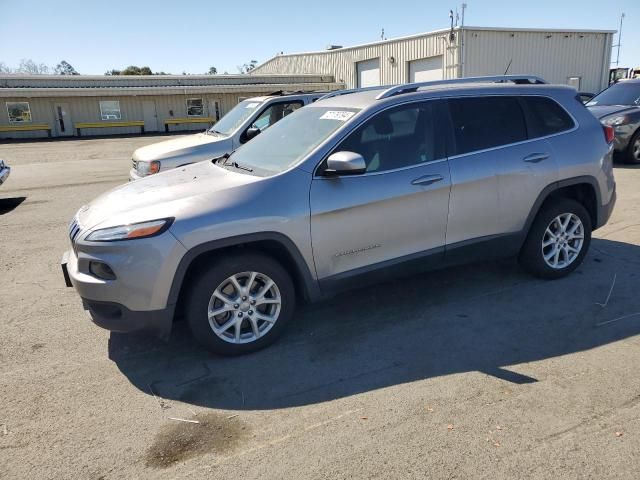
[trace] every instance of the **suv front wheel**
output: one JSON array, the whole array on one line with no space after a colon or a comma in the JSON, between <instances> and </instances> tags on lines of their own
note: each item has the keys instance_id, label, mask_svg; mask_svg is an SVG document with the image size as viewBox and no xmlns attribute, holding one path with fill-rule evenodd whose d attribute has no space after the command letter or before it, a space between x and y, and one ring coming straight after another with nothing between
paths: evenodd
<instances>
[{"instance_id":1,"label":"suv front wheel","mask_svg":"<svg viewBox=\"0 0 640 480\"><path fill-rule=\"evenodd\" d=\"M295 291L290 276L280 264L268 257L257 253L249 253L242 255L232 255L215 262L197 278L192 286L187 307L187 319L191 330L196 340L213 352L224 355L237 355L261 349L272 343L279 335L293 315L295 307Z\"/></svg>"},{"instance_id":2,"label":"suv front wheel","mask_svg":"<svg viewBox=\"0 0 640 480\"><path fill-rule=\"evenodd\" d=\"M519 257L520 264L529 272L536 276L547 279L556 279L567 275L573 271L581 264L590 244L592 227L589 214L583 205L574 200L566 198L561 198L544 206L537 216L530 230Z\"/></svg>"}]
</instances>

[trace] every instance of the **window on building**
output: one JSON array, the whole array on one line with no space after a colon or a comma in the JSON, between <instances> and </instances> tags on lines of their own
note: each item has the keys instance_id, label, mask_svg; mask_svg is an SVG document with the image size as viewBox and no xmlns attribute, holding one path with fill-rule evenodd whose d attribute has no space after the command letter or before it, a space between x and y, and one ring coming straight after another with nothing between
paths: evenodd
<instances>
[{"instance_id":1,"label":"window on building","mask_svg":"<svg viewBox=\"0 0 640 480\"><path fill-rule=\"evenodd\" d=\"M581 84L581 77L576 76L574 77L568 77L567 81L568 85L569 85L577 89L578 90L580 90Z\"/></svg>"},{"instance_id":2,"label":"window on building","mask_svg":"<svg viewBox=\"0 0 640 480\"><path fill-rule=\"evenodd\" d=\"M120 104L118 100L110 100L106 101L99 101L101 116L101 120L120 120L121 118Z\"/></svg>"},{"instance_id":3,"label":"window on building","mask_svg":"<svg viewBox=\"0 0 640 480\"><path fill-rule=\"evenodd\" d=\"M510 144L527 140L527 133L524 116L517 98L513 97L477 97L452 99L449 103L455 138L457 154L461 154Z\"/></svg>"},{"instance_id":4,"label":"window on building","mask_svg":"<svg viewBox=\"0 0 640 480\"><path fill-rule=\"evenodd\" d=\"M439 125L443 124L440 112L439 102L431 101L402 106L384 111L376 115L354 131L334 151L349 151L359 153L364 157L367 167L366 172L379 172L421 164L440 159L445 157L445 137L439 130Z\"/></svg>"},{"instance_id":5,"label":"window on building","mask_svg":"<svg viewBox=\"0 0 640 480\"><path fill-rule=\"evenodd\" d=\"M551 99L543 97L522 97L522 101L526 111L529 134L529 138L536 138L554 134L569 130L574 127L574 122L567 112L559 105Z\"/></svg>"},{"instance_id":6,"label":"window on building","mask_svg":"<svg viewBox=\"0 0 640 480\"><path fill-rule=\"evenodd\" d=\"M29 102L6 102L6 106L10 123L28 123L32 121Z\"/></svg>"},{"instance_id":7,"label":"window on building","mask_svg":"<svg viewBox=\"0 0 640 480\"><path fill-rule=\"evenodd\" d=\"M204 106L202 98L191 98L187 100L187 116L204 116Z\"/></svg>"}]
</instances>

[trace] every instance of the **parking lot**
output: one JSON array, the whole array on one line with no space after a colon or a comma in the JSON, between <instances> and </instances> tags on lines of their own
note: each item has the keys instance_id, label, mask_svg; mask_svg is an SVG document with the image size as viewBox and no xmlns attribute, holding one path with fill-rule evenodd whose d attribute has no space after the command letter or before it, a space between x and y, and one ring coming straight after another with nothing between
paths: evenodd
<instances>
[{"instance_id":1,"label":"parking lot","mask_svg":"<svg viewBox=\"0 0 640 480\"><path fill-rule=\"evenodd\" d=\"M106 190L126 181L133 149L166 137L137 137L0 144L0 155L14 168L0 195L0 478L236 478L313 479L336 478L587 478L636 479L640 477L640 300L640 168L617 165L618 203L610 223L595 233L590 252L582 266L571 276L551 283L530 277L509 260L434 272L356 291L301 309L286 334L274 346L249 356L221 359L194 345L184 325L179 323L169 343L150 338L112 334L91 324L74 289L65 288L58 260L68 247L67 224L79 207Z\"/></svg>"}]
</instances>

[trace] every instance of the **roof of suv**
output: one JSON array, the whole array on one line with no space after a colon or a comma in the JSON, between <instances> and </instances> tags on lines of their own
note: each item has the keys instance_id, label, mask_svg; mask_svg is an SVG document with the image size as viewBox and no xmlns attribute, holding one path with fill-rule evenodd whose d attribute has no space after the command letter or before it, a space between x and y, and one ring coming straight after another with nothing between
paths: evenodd
<instances>
[{"instance_id":1,"label":"roof of suv","mask_svg":"<svg viewBox=\"0 0 640 480\"><path fill-rule=\"evenodd\" d=\"M570 93L574 96L576 92L573 87L562 85L540 84L522 84L483 82L473 83L459 83L424 85L419 87L416 91L396 94L381 99L377 99L388 87L383 87L354 92L349 94L334 96L317 101L312 105L327 107L354 108L363 109L375 105L391 104L413 99L441 97L464 93L469 95L490 93L495 94L505 93L520 95L533 93L538 94L553 95Z\"/></svg>"}]
</instances>

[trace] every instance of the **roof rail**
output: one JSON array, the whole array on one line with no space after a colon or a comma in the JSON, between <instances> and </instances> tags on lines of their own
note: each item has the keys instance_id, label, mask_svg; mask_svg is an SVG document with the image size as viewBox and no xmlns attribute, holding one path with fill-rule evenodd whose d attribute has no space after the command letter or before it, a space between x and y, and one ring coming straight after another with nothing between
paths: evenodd
<instances>
[{"instance_id":1,"label":"roof rail","mask_svg":"<svg viewBox=\"0 0 640 480\"><path fill-rule=\"evenodd\" d=\"M484 83L490 82L495 83L512 82L518 84L544 84L548 83L539 77L531 75L501 75L497 76L484 76L432 81L424 82L412 83L390 87L376 97L377 100L388 98L395 95L415 92L422 87L447 84Z\"/></svg>"},{"instance_id":2,"label":"roof rail","mask_svg":"<svg viewBox=\"0 0 640 480\"><path fill-rule=\"evenodd\" d=\"M338 96L354 93L372 90L388 89L388 86L374 86L370 87L367 87L351 89L336 90L329 93L318 99L318 101Z\"/></svg>"}]
</instances>

